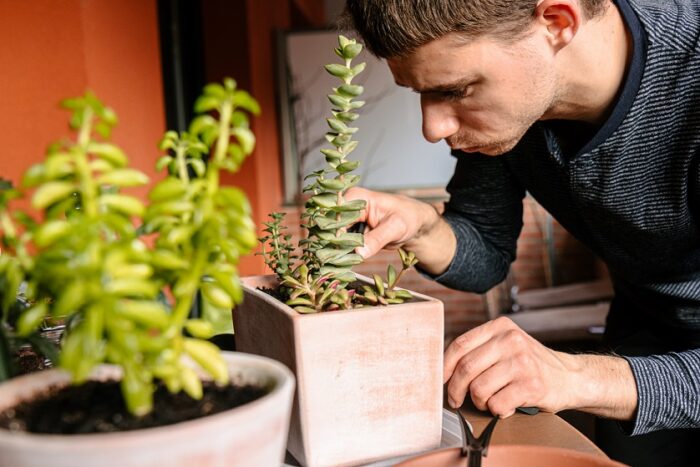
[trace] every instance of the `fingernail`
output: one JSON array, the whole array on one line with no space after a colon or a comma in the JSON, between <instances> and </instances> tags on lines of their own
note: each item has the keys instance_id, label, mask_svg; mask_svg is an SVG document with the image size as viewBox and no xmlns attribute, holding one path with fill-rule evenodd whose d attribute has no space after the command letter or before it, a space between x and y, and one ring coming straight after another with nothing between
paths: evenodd
<instances>
[{"instance_id":1,"label":"fingernail","mask_svg":"<svg viewBox=\"0 0 700 467\"><path fill-rule=\"evenodd\" d=\"M450 397L448 397L448 402L450 406L450 407L455 408L459 407L458 406L456 402Z\"/></svg>"},{"instance_id":2,"label":"fingernail","mask_svg":"<svg viewBox=\"0 0 700 467\"><path fill-rule=\"evenodd\" d=\"M367 248L365 247L360 247L355 251L364 258L366 258L369 252Z\"/></svg>"}]
</instances>

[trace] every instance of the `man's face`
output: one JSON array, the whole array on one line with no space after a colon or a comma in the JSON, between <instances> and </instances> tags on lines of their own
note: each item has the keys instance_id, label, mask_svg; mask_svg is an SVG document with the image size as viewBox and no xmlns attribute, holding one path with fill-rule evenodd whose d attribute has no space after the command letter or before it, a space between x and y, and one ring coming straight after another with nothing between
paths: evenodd
<instances>
[{"instance_id":1,"label":"man's face","mask_svg":"<svg viewBox=\"0 0 700 467\"><path fill-rule=\"evenodd\" d=\"M509 43L490 38L479 38L466 43L455 36L449 35L424 45L408 57L389 59L388 64L398 85L409 87L421 94L424 137L432 143L444 139L453 149L499 156L513 148L532 124L543 116L555 101L557 85L552 51L533 34Z\"/></svg>"}]
</instances>

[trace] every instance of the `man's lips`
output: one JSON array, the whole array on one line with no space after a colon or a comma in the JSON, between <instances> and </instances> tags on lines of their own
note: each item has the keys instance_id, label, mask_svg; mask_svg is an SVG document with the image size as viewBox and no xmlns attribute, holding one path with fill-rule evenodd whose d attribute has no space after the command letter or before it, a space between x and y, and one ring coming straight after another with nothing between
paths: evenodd
<instances>
[{"instance_id":1,"label":"man's lips","mask_svg":"<svg viewBox=\"0 0 700 467\"><path fill-rule=\"evenodd\" d=\"M474 147L460 147L454 148L452 149L457 150L466 153L475 153L487 147L488 146L476 146Z\"/></svg>"}]
</instances>

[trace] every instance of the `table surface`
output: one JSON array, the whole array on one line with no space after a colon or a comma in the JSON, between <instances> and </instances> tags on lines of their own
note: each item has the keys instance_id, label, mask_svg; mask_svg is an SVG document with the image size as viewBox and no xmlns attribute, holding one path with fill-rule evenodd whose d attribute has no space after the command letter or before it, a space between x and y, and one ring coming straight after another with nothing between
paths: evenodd
<instances>
[{"instance_id":1,"label":"table surface","mask_svg":"<svg viewBox=\"0 0 700 467\"><path fill-rule=\"evenodd\" d=\"M541 412L535 415L529 415L516 412L514 415L498 422L492 435L491 441L492 445L510 444L550 446L570 449L600 456L607 457L594 443L568 423L555 414ZM464 404L461 411L472 426L472 429L477 435L481 433L492 417L489 413L479 411L471 405Z\"/></svg>"},{"instance_id":2,"label":"table surface","mask_svg":"<svg viewBox=\"0 0 700 467\"><path fill-rule=\"evenodd\" d=\"M498 422L493 432L490 445L534 445L564 448L608 458L599 448L584 435L556 414L540 412L535 415L530 415L519 413ZM445 409L443 413L443 428L440 448L456 447L461 446L461 428L455 412ZM477 410L469 401L460 410L470 424L474 433L478 436L491 419L491 414ZM414 453L368 464L364 467L388 467L419 453ZM300 465L288 454L284 464L285 467Z\"/></svg>"}]
</instances>

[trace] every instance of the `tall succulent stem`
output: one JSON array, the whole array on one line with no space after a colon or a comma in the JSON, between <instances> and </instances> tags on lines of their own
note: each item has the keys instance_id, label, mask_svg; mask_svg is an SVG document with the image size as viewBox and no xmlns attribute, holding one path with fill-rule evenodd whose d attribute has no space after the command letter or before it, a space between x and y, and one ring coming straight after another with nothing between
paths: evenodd
<instances>
[{"instance_id":1,"label":"tall succulent stem","mask_svg":"<svg viewBox=\"0 0 700 467\"><path fill-rule=\"evenodd\" d=\"M78 174L80 178L82 200L81 200L83 208L87 217L93 219L97 216L98 209L96 200L97 188L94 182L90 168L87 154L92 132L92 122L94 115L92 108L86 105L83 112L82 121L79 132L75 152L75 161Z\"/></svg>"}]
</instances>

